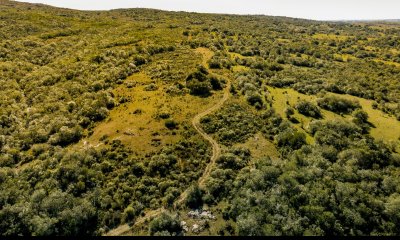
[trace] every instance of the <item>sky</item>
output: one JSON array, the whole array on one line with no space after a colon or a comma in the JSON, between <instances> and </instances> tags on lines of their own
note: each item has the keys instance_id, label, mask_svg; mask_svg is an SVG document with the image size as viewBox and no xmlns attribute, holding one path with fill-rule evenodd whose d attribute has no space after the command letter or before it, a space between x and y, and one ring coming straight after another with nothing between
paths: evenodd
<instances>
[{"instance_id":1,"label":"sky","mask_svg":"<svg viewBox=\"0 0 400 240\"><path fill-rule=\"evenodd\" d=\"M365 20L388 19L400 19L400 0L106 0L21 0L25 2L38 3L42 3L54 6L61 7L84 10L106 10L120 8L152 8L166 10L211 13L252 14L260 14L278 16L282 16L320 20Z\"/></svg>"}]
</instances>

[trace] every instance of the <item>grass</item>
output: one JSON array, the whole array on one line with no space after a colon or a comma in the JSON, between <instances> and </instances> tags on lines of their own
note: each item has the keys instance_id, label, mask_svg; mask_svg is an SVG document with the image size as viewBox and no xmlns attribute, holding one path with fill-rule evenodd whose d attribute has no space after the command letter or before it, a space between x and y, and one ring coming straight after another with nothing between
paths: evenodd
<instances>
[{"instance_id":1,"label":"grass","mask_svg":"<svg viewBox=\"0 0 400 240\"><path fill-rule=\"evenodd\" d=\"M372 105L373 101L348 95L333 94L347 99L355 100L359 101L364 111L368 113L369 117L369 122L373 124L375 127L371 129L370 135L377 140L382 140L386 142L395 141L393 142L399 141L400 137L400 123L393 117L388 115L377 109L373 109Z\"/></svg>"},{"instance_id":2,"label":"grass","mask_svg":"<svg viewBox=\"0 0 400 240\"><path fill-rule=\"evenodd\" d=\"M254 137L249 138L245 143L242 143L234 145L234 147L244 147L250 149L251 155L253 158L258 159L269 156L274 161L278 161L280 157L280 155L273 142L270 141L265 138L261 133L257 133Z\"/></svg>"},{"instance_id":3,"label":"grass","mask_svg":"<svg viewBox=\"0 0 400 240\"><path fill-rule=\"evenodd\" d=\"M349 39L349 38L353 38L350 36L339 35L331 34L314 34L312 37L316 39L325 40L338 40L345 41Z\"/></svg>"},{"instance_id":4,"label":"grass","mask_svg":"<svg viewBox=\"0 0 400 240\"><path fill-rule=\"evenodd\" d=\"M395 62L391 61L387 61L378 59L374 59L375 62L379 62L389 65L393 65L397 67L400 67L400 63Z\"/></svg>"},{"instance_id":5,"label":"grass","mask_svg":"<svg viewBox=\"0 0 400 240\"><path fill-rule=\"evenodd\" d=\"M237 66L233 66L232 69L233 72L243 72L250 71L250 68L245 66L241 66L239 65Z\"/></svg>"},{"instance_id":6,"label":"grass","mask_svg":"<svg viewBox=\"0 0 400 240\"><path fill-rule=\"evenodd\" d=\"M352 100L359 101L364 111L368 112L370 123L374 126L369 134L377 140L382 140L386 142L398 142L400 137L400 124L395 118L388 115L379 110L371 108L373 101L349 95L344 95L329 93L328 94ZM277 112L283 117L285 117L285 109L289 106L294 107L299 100L307 100L316 103L317 96L311 95L313 96L302 94L292 89L283 89L268 87L270 93L269 97L274 99L273 106ZM294 125L298 130L307 133L305 129L312 119L296 112L294 116L300 123ZM321 109L321 111L325 120L332 120L336 118L343 118L349 120L353 118L349 115L341 116L332 112ZM308 133L307 135L307 142L312 143L314 142L312 137Z\"/></svg>"},{"instance_id":7,"label":"grass","mask_svg":"<svg viewBox=\"0 0 400 240\"><path fill-rule=\"evenodd\" d=\"M95 127L92 135L88 138L81 141L94 146L102 144L100 139L106 135L110 141L118 139L124 144L139 154L143 155L160 150L164 146L172 144L182 139L181 132L184 126L191 126L190 120L199 112L203 111L211 106L221 98L221 93L217 92L208 98L202 98L186 94L182 96L170 96L164 90L172 84L168 80L162 81L158 81L152 80L150 76L142 71L131 76L121 85L113 91L117 99L123 97L131 100L122 104L110 111L109 117L104 121ZM213 56L213 52L204 48L199 48L187 54L194 56L197 64L204 64ZM160 113L169 113L170 117L179 124L178 130L170 130L165 127L165 120L155 117ZM150 83L156 84L159 89L152 91L146 91L145 89ZM167 61L165 55L159 61ZM193 64L191 71L194 71L196 64ZM131 88L128 88L129 83L135 86ZM180 81L183 85L185 81Z\"/></svg>"},{"instance_id":8,"label":"grass","mask_svg":"<svg viewBox=\"0 0 400 240\"><path fill-rule=\"evenodd\" d=\"M334 54L334 55L335 58L339 58L344 59L342 60L346 62L356 59L358 59L352 55L348 54Z\"/></svg>"}]
</instances>

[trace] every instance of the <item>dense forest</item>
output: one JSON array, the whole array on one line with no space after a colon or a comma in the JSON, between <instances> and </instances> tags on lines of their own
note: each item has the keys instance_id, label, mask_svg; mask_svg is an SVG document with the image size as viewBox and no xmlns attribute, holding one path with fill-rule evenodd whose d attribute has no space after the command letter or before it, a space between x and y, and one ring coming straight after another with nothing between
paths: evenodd
<instances>
[{"instance_id":1,"label":"dense forest","mask_svg":"<svg viewBox=\"0 0 400 240\"><path fill-rule=\"evenodd\" d=\"M0 236L20 236L157 235L322 235L331 236L400 235L400 22L323 22L279 17L226 15L171 12L148 9L122 9L107 11L83 11L55 8L44 5L0 0Z\"/></svg>"}]
</instances>

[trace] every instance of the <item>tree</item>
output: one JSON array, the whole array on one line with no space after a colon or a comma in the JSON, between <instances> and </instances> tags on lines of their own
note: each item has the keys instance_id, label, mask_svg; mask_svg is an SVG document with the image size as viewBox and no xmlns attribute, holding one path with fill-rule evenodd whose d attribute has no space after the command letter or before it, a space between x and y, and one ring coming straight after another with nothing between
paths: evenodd
<instances>
[{"instance_id":1,"label":"tree","mask_svg":"<svg viewBox=\"0 0 400 240\"><path fill-rule=\"evenodd\" d=\"M165 125L168 129L172 130L177 128L178 127L178 123L174 120L170 119L168 119L165 121Z\"/></svg>"},{"instance_id":2,"label":"tree","mask_svg":"<svg viewBox=\"0 0 400 240\"><path fill-rule=\"evenodd\" d=\"M189 208L196 209L202 206L203 205L202 194L203 196L202 191L197 184L193 186L192 186L188 193L186 200L186 204Z\"/></svg>"},{"instance_id":3,"label":"tree","mask_svg":"<svg viewBox=\"0 0 400 240\"><path fill-rule=\"evenodd\" d=\"M171 236L178 236L182 235L182 228L180 224L180 222L177 216L172 216L166 213L162 213L159 217L155 218L151 223L150 221L149 229L150 235L160 235L160 234L164 235L167 233Z\"/></svg>"},{"instance_id":4,"label":"tree","mask_svg":"<svg viewBox=\"0 0 400 240\"><path fill-rule=\"evenodd\" d=\"M293 115L295 114L293 113L295 113L293 108L289 106L285 109L285 114L288 119Z\"/></svg>"},{"instance_id":5,"label":"tree","mask_svg":"<svg viewBox=\"0 0 400 240\"><path fill-rule=\"evenodd\" d=\"M262 226L261 224L252 213L248 213L246 214L240 215L237 220L238 230L238 234L241 236L262 236L263 234Z\"/></svg>"},{"instance_id":6,"label":"tree","mask_svg":"<svg viewBox=\"0 0 400 240\"><path fill-rule=\"evenodd\" d=\"M297 108L298 112L306 116L308 116L313 118L317 118L317 119L322 117L321 111L320 110L317 106L310 102L302 100L303 101L299 101L296 105L296 110Z\"/></svg>"},{"instance_id":7,"label":"tree","mask_svg":"<svg viewBox=\"0 0 400 240\"><path fill-rule=\"evenodd\" d=\"M354 112L353 111L354 122L357 124L363 124L368 122L368 117L369 119L368 113L367 113L361 109L359 109Z\"/></svg>"},{"instance_id":8,"label":"tree","mask_svg":"<svg viewBox=\"0 0 400 240\"><path fill-rule=\"evenodd\" d=\"M306 136L304 133L292 130L286 130L286 131L279 133L276 138L278 146L288 148L292 150L296 150L300 148L304 145L306 144Z\"/></svg>"},{"instance_id":9,"label":"tree","mask_svg":"<svg viewBox=\"0 0 400 240\"><path fill-rule=\"evenodd\" d=\"M254 92L247 96L247 100L250 105L255 106L257 103L262 106L263 105L263 101L261 95L257 93Z\"/></svg>"}]
</instances>

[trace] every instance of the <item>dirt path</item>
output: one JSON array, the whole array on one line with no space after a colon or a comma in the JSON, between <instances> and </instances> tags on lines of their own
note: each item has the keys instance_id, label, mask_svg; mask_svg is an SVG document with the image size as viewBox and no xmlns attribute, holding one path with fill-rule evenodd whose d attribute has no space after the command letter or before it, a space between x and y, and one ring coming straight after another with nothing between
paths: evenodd
<instances>
[{"instance_id":1,"label":"dirt path","mask_svg":"<svg viewBox=\"0 0 400 240\"><path fill-rule=\"evenodd\" d=\"M228 99L230 95L230 80L228 80L228 83L224 90L224 94L222 99L216 104L212 107L201 113L200 113L193 118L192 123L193 126L200 135L211 144L213 149L211 159L203 173L203 175L199 178L198 183L201 188L204 184L205 180L210 176L211 170L215 164L216 161L219 157L221 153L221 149L219 144L209 135L201 128L200 120L204 117L221 108ZM176 201L174 205L174 209L180 206L183 202L185 200L188 193L189 189L186 189Z\"/></svg>"},{"instance_id":2,"label":"dirt path","mask_svg":"<svg viewBox=\"0 0 400 240\"><path fill-rule=\"evenodd\" d=\"M136 220L134 224L137 225L144 223L144 222L153 218L164 212L166 210L163 208L159 208L159 209L148 211L145 216L141 217ZM131 229L131 228L128 224L124 224L108 232L105 236L122 236L128 233Z\"/></svg>"},{"instance_id":3,"label":"dirt path","mask_svg":"<svg viewBox=\"0 0 400 240\"><path fill-rule=\"evenodd\" d=\"M205 181L209 176L214 165L216 161L219 157L221 153L221 149L219 145L216 141L201 128L200 120L204 117L221 108L228 99L230 95L229 91L230 89L230 80L228 80L228 83L224 90L224 94L222 99L216 104L202 113L200 113L193 118L192 123L193 126L200 135L211 144L213 149L211 159L202 175L198 181L199 186L203 186ZM163 208L159 208L159 209L148 211L145 216L138 219L135 223L135 225L141 224L150 219L160 214L166 210ZM131 228L128 224L124 224L115 229L112 230L105 235L108 236L120 236L125 234L129 232ZM174 208L176 208L183 203L187 196L189 189L186 189L179 197L174 204Z\"/></svg>"},{"instance_id":4,"label":"dirt path","mask_svg":"<svg viewBox=\"0 0 400 240\"><path fill-rule=\"evenodd\" d=\"M228 83L224 90L224 94L222 99L217 103L210 108L202 112L195 116L192 120L192 124L196 131L207 141L212 145L212 155L210 161L204 170L203 175L199 178L198 183L200 187L203 186L205 181L209 176L214 165L216 161L219 157L221 153L221 149L219 144L209 135L201 128L200 120L204 117L208 115L221 108L228 99L230 95L230 91L231 83L229 78ZM136 220L134 224L137 225L141 224L150 219L166 211L167 210L163 208L159 208L159 209L148 211L145 216L141 217ZM128 233L131 228L128 224L124 224L108 232L105 236L120 236ZM173 205L175 209L181 205L186 198L189 190L189 188L183 192ZM207 59L208 56L204 58Z\"/></svg>"}]
</instances>

